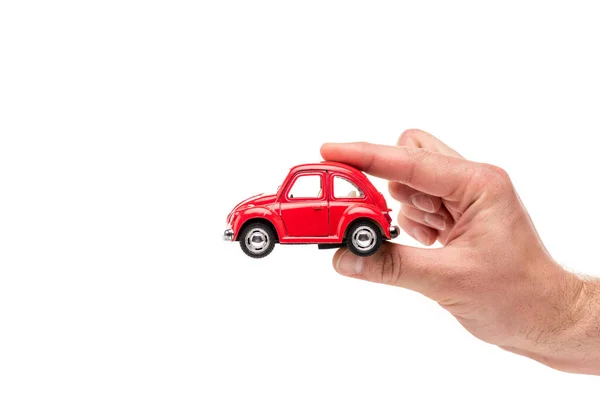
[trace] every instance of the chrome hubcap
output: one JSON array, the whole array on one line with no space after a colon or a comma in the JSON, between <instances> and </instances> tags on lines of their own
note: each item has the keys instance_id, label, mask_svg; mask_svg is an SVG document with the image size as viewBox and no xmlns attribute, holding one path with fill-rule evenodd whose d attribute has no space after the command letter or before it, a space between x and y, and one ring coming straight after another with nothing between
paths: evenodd
<instances>
[{"instance_id":1,"label":"chrome hubcap","mask_svg":"<svg viewBox=\"0 0 600 400\"><path fill-rule=\"evenodd\" d=\"M376 243L376 233L371 227L367 226L360 226L354 230L352 237L352 242L355 247L359 250L363 252L367 252L371 250L375 247Z\"/></svg>"},{"instance_id":2,"label":"chrome hubcap","mask_svg":"<svg viewBox=\"0 0 600 400\"><path fill-rule=\"evenodd\" d=\"M269 235L264 229L260 228L255 228L250 231L246 234L245 241L246 246L249 251L255 254L259 254L265 251L269 246L270 240Z\"/></svg>"}]
</instances>

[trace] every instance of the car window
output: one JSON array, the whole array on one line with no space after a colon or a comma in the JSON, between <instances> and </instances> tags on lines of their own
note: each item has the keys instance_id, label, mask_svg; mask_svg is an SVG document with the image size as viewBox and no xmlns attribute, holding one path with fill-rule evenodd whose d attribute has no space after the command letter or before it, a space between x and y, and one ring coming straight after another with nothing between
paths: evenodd
<instances>
[{"instance_id":1,"label":"car window","mask_svg":"<svg viewBox=\"0 0 600 400\"><path fill-rule=\"evenodd\" d=\"M364 194L354 183L347 179L340 176L334 176L333 182L334 190L334 198L365 198Z\"/></svg>"},{"instance_id":2,"label":"car window","mask_svg":"<svg viewBox=\"0 0 600 400\"><path fill-rule=\"evenodd\" d=\"M289 198L320 198L322 194L322 179L321 175L300 175L296 180L293 185L288 194Z\"/></svg>"}]
</instances>

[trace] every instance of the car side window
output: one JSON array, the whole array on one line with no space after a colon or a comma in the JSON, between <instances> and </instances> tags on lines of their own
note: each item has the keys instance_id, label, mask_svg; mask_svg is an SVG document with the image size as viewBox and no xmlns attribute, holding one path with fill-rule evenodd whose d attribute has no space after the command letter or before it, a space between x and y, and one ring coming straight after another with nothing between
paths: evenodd
<instances>
[{"instance_id":1,"label":"car side window","mask_svg":"<svg viewBox=\"0 0 600 400\"><path fill-rule=\"evenodd\" d=\"M300 175L295 181L292 187L288 192L288 196L290 199L295 198L320 198L322 195L322 176L317 174L313 175Z\"/></svg>"},{"instance_id":2,"label":"car side window","mask_svg":"<svg viewBox=\"0 0 600 400\"><path fill-rule=\"evenodd\" d=\"M334 176L333 183L333 187L334 197L339 199L348 198L365 198L364 193L354 183L347 179L343 177L339 176Z\"/></svg>"}]
</instances>

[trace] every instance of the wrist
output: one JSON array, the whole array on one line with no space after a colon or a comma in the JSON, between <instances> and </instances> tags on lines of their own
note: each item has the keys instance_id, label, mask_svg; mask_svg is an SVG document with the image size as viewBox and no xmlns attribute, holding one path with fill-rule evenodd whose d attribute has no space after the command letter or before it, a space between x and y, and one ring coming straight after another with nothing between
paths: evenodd
<instances>
[{"instance_id":1,"label":"wrist","mask_svg":"<svg viewBox=\"0 0 600 400\"><path fill-rule=\"evenodd\" d=\"M546 323L545 334L536 338L539 340L528 340L524 354L553 368L564 371L577 373L600 374L600 281L578 276L563 269L557 265L560 273L555 279L556 286L553 290L553 300L548 303L547 311L545 317Z\"/></svg>"},{"instance_id":2,"label":"wrist","mask_svg":"<svg viewBox=\"0 0 600 400\"><path fill-rule=\"evenodd\" d=\"M573 313L572 311L573 324L572 328L567 331L567 335L564 339L563 354L569 372L586 373L600 375L600 282L596 279L586 277L574 276L577 280L578 290L576 301L573 305Z\"/></svg>"}]
</instances>

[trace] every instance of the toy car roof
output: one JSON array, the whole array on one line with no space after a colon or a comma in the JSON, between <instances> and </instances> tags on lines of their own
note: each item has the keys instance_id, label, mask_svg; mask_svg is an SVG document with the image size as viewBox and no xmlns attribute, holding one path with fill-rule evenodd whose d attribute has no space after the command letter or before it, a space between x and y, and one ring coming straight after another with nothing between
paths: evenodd
<instances>
[{"instance_id":1,"label":"toy car roof","mask_svg":"<svg viewBox=\"0 0 600 400\"><path fill-rule=\"evenodd\" d=\"M364 173L356 168L349 165L337 162L325 161L317 163L310 163L298 165L292 168L289 172L294 173L298 171L311 170L322 170L342 172L348 172L352 174L356 174L360 176L365 177Z\"/></svg>"}]
</instances>

